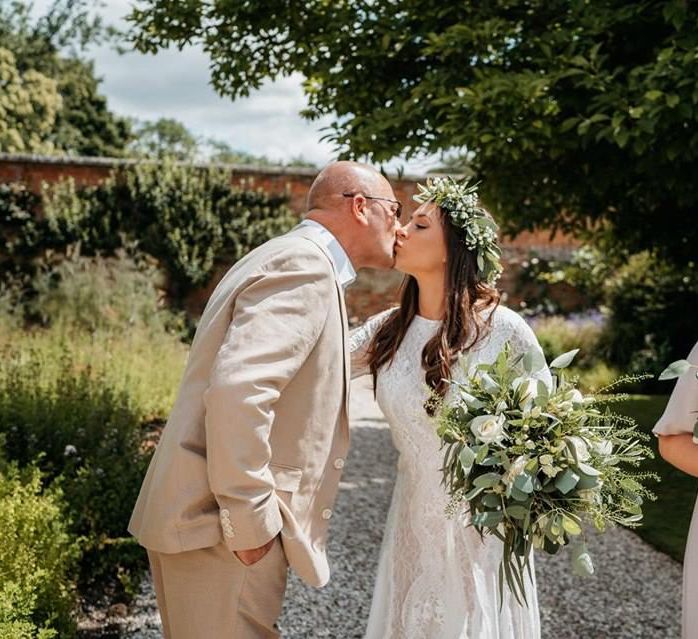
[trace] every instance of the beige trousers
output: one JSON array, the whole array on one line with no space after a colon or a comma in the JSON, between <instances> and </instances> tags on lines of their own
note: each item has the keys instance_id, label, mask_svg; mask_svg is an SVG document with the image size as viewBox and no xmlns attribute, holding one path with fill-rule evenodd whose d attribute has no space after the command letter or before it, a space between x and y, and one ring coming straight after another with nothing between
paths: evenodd
<instances>
[{"instance_id":1,"label":"beige trousers","mask_svg":"<svg viewBox=\"0 0 698 639\"><path fill-rule=\"evenodd\" d=\"M166 554L148 551L158 605L160 611L165 639L272 639L280 636L275 624L280 615L286 586L288 566L281 542L278 536L273 545L263 558L251 566L246 566L221 543L214 547L174 554Z\"/></svg>"}]
</instances>

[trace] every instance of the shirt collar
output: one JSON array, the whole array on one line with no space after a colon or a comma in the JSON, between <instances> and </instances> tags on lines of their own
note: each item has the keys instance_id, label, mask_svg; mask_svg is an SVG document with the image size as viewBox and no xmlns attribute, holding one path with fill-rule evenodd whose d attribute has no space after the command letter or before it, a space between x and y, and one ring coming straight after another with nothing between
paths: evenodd
<instances>
[{"instance_id":1,"label":"shirt collar","mask_svg":"<svg viewBox=\"0 0 698 639\"><path fill-rule=\"evenodd\" d=\"M356 273L347 254L339 242L335 237L328 229L318 222L314 220L306 219L301 222L299 226L305 228L311 228L317 231L317 237L328 250L330 254L337 278L344 290L356 280Z\"/></svg>"}]
</instances>

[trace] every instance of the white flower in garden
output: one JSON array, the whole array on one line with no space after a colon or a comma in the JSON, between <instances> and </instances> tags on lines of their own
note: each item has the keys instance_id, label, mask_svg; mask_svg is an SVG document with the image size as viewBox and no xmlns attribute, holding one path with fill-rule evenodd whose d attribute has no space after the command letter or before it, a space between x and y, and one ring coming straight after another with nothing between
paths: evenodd
<instances>
[{"instance_id":1,"label":"white flower in garden","mask_svg":"<svg viewBox=\"0 0 698 639\"><path fill-rule=\"evenodd\" d=\"M574 435L570 436L567 436L566 439L574 448L576 453L577 460L582 462L588 460L590 456L589 450L585 440L578 436Z\"/></svg>"},{"instance_id":2,"label":"white flower in garden","mask_svg":"<svg viewBox=\"0 0 698 639\"><path fill-rule=\"evenodd\" d=\"M502 482L507 485L511 485L519 475L523 472L525 467L529 460L529 457L525 455L521 455L513 461L508 471L502 476Z\"/></svg>"},{"instance_id":3,"label":"white flower in garden","mask_svg":"<svg viewBox=\"0 0 698 639\"><path fill-rule=\"evenodd\" d=\"M481 442L487 444L496 443L500 443L503 439L505 435L504 426L506 419L504 415L484 415L474 418L470 424L471 433Z\"/></svg>"},{"instance_id":4,"label":"white flower in garden","mask_svg":"<svg viewBox=\"0 0 698 639\"><path fill-rule=\"evenodd\" d=\"M69 457L67 456L72 456L77 454L77 448L73 445L69 444L65 446L64 452L64 456Z\"/></svg>"}]
</instances>

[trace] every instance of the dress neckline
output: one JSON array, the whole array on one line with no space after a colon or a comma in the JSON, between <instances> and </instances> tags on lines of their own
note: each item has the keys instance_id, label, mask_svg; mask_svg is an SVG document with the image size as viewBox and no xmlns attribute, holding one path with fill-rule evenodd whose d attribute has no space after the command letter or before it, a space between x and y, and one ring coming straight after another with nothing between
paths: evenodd
<instances>
[{"instance_id":1,"label":"dress neckline","mask_svg":"<svg viewBox=\"0 0 698 639\"><path fill-rule=\"evenodd\" d=\"M438 324L442 323L443 319L432 319L424 317L418 314L415 314L414 318L422 322L427 323L434 324Z\"/></svg>"}]
</instances>

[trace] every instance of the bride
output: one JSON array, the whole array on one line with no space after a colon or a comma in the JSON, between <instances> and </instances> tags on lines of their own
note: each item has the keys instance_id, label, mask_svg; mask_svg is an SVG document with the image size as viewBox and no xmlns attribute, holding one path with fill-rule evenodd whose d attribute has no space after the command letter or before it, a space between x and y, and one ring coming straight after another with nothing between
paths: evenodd
<instances>
[{"instance_id":1,"label":"bride","mask_svg":"<svg viewBox=\"0 0 698 639\"><path fill-rule=\"evenodd\" d=\"M440 178L428 182L416 199L422 203L397 235L395 268L405 274L400 306L373 317L351 334L353 377L372 373L376 398L389 423L399 457L396 482L381 549L375 588L365 638L372 639L535 639L541 636L535 579L527 582L527 607L519 605L505 586L503 603L499 599L497 578L503 545L494 537L480 538L465 512L449 518L444 511L449 499L441 483L442 454L428 398L434 393L448 400L448 379L463 377L461 364L470 369L482 362L492 362L508 341L516 354L540 347L532 331L518 314L500 305L494 284L501 270L494 221L479 204L475 187ZM549 384L549 371L544 367L538 376Z\"/></svg>"}]
</instances>

